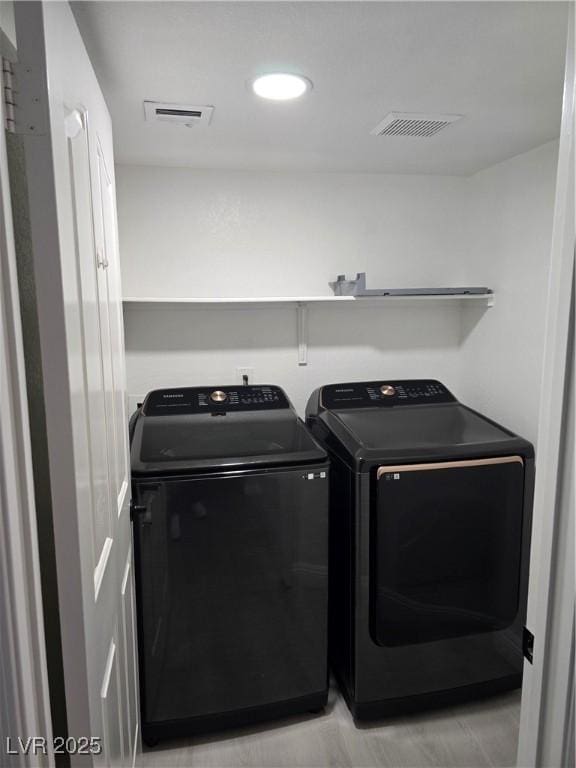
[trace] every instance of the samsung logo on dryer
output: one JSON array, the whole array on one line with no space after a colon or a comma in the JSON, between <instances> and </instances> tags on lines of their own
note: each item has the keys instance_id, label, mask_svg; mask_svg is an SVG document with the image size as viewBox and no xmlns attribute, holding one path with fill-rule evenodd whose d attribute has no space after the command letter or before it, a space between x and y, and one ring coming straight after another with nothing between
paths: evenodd
<instances>
[{"instance_id":1,"label":"samsung logo on dryer","mask_svg":"<svg viewBox=\"0 0 576 768\"><path fill-rule=\"evenodd\" d=\"M183 398L185 394L181 393L177 393L175 394L163 394L162 397L166 399L167 398Z\"/></svg>"}]
</instances>

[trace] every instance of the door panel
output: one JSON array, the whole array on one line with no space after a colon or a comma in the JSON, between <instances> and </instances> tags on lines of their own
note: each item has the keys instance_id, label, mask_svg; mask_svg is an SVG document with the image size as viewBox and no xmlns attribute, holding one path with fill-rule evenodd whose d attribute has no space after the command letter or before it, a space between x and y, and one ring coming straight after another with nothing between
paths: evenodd
<instances>
[{"instance_id":1,"label":"door panel","mask_svg":"<svg viewBox=\"0 0 576 768\"><path fill-rule=\"evenodd\" d=\"M107 442L109 447L108 463L109 489L114 510L117 506L115 502L118 494L117 454L115 422L114 381L114 363L112 352L108 282L108 273L109 255L106 244L104 215L103 196L110 182L104 161L99 136L96 128L91 125L91 153L95 171L92 176L92 196L95 238L95 255L97 266L98 306L100 326L100 352L104 377L104 390L106 409Z\"/></svg>"},{"instance_id":2,"label":"door panel","mask_svg":"<svg viewBox=\"0 0 576 768\"><path fill-rule=\"evenodd\" d=\"M106 752L105 756L108 764L119 765L125 762L124 758L122 724L120 716L122 711L121 700L121 685L118 650L115 637L110 643L101 689L102 721L103 729L102 734Z\"/></svg>"},{"instance_id":3,"label":"door panel","mask_svg":"<svg viewBox=\"0 0 576 768\"><path fill-rule=\"evenodd\" d=\"M91 459L89 467L93 509L91 518L93 537L93 569L102 561L105 546L111 531L110 487L108 469L108 438L106 430L106 409L103 366L101 356L93 353L100 347L101 328L98 308L97 269L94 257L94 235L92 229L91 184L87 124L87 114L73 109L67 116L67 135L71 182L74 191L72 196L76 247L76 260L78 271L82 311L83 341L82 353L85 360L85 388L87 395L87 429Z\"/></svg>"},{"instance_id":4,"label":"door panel","mask_svg":"<svg viewBox=\"0 0 576 768\"><path fill-rule=\"evenodd\" d=\"M113 168L107 167L105 156L99 141L98 146L99 161L101 165L101 207L106 265L108 318L110 339L110 352L113 360L112 373L112 400L115 455L115 468L117 511L120 515L123 508L123 498L129 482L129 455L126 425L127 421L126 412L124 382L124 352L122 298L120 287L120 276L116 219L116 210L113 175Z\"/></svg>"},{"instance_id":5,"label":"door panel","mask_svg":"<svg viewBox=\"0 0 576 768\"><path fill-rule=\"evenodd\" d=\"M102 267L99 277L99 292L103 326L102 355L110 358L110 365L106 379L108 423L113 452L110 458L111 464L110 474L116 513L120 515L125 508L125 497L129 487L129 466L126 424L124 357L122 304L117 238L113 169L108 166L99 136L95 136L95 149L97 160L97 177L94 182L97 188L95 196L95 219L98 223L99 231L98 246Z\"/></svg>"},{"instance_id":6,"label":"door panel","mask_svg":"<svg viewBox=\"0 0 576 768\"><path fill-rule=\"evenodd\" d=\"M124 733L129 742L125 745L125 754L128 756L136 738L137 724L136 714L137 710L136 692L137 680L137 671L134 598L132 562L132 553L130 549L125 568L121 591L122 603L122 622L123 664L125 679L123 687L126 692L126 699L124 709L125 724Z\"/></svg>"},{"instance_id":7,"label":"door panel","mask_svg":"<svg viewBox=\"0 0 576 768\"><path fill-rule=\"evenodd\" d=\"M372 635L379 645L394 646L422 643L506 629L515 621L519 606L524 474L523 459L515 456L491 459L380 467L377 476L377 503L373 518L371 606Z\"/></svg>"}]
</instances>

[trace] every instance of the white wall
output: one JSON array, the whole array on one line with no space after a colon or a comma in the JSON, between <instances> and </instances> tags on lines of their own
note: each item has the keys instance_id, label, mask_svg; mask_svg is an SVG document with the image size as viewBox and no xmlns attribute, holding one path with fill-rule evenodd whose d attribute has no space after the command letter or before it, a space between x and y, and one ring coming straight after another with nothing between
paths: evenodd
<instances>
[{"instance_id":1,"label":"white wall","mask_svg":"<svg viewBox=\"0 0 576 768\"><path fill-rule=\"evenodd\" d=\"M537 423L541 385L545 308L546 304L558 144L554 141L481 172L470 178L471 230L473 234L470 245L468 274L471 281L483 279L495 289L497 296L496 306L477 322L472 309L463 316L463 337L461 353L461 393L465 400L534 442L537 436Z\"/></svg>"},{"instance_id":2,"label":"white wall","mask_svg":"<svg viewBox=\"0 0 576 768\"><path fill-rule=\"evenodd\" d=\"M342 272L366 271L373 285L432 285L454 279L463 242L462 225L466 180L458 177L404 176L369 174L193 171L189 169L129 166L118 166L118 196L124 295L175 297L180 296L287 296L332 294L327 282Z\"/></svg>"},{"instance_id":3,"label":"white wall","mask_svg":"<svg viewBox=\"0 0 576 768\"><path fill-rule=\"evenodd\" d=\"M291 309L209 310L193 309L187 306L143 308L135 306L125 310L128 393L133 396L131 403L150 389L183 385L211 385L236 383L236 367L248 366L254 368L254 383L274 383L284 387L302 416L308 396L314 388L329 381L430 376L444 380L447 385L458 388L459 311L455 306L431 309L427 307L382 309L347 307L316 307L309 310L309 361L307 366L297 366L295 310Z\"/></svg>"},{"instance_id":4,"label":"white wall","mask_svg":"<svg viewBox=\"0 0 576 768\"><path fill-rule=\"evenodd\" d=\"M297 366L296 321L294 309L205 310L186 306L129 307L125 308L128 391L137 397L156 387L235 383L238 367L254 367L256 382L278 383L285 388L302 414L311 389L329 381L403 377L437 377L446 383L462 399L534 440L536 428L548 244L550 235L556 146L554 142L468 178L350 174L253 173L128 166L117 167L119 222L124 294L132 296L194 296L331 295L327 282L341 272L365 271L372 286L488 285L497 291L496 306L490 310L432 303L370 308L335 306L313 307L309 312L309 365Z\"/></svg>"},{"instance_id":5,"label":"white wall","mask_svg":"<svg viewBox=\"0 0 576 768\"><path fill-rule=\"evenodd\" d=\"M0 0L0 54L8 58L12 61L15 60L16 42L14 11L14 3L10 0Z\"/></svg>"},{"instance_id":6,"label":"white wall","mask_svg":"<svg viewBox=\"0 0 576 768\"><path fill-rule=\"evenodd\" d=\"M134 296L193 296L332 295L327 282L343 272L367 271L369 284L395 286L454 284L465 275L461 256L465 248L466 180L460 178L355 174L317 174L197 172L183 169L119 166L117 170L119 219L124 294ZM127 373L129 393L138 396L155 387L236 382L236 367L254 367L256 382L278 383L285 388L302 414L311 389L327 381L402 376L437 376L456 389L458 382L459 309L454 305L386 308L316 307L309 310L309 365L297 366L295 310L291 309L203 310L186 307L126 308Z\"/></svg>"}]
</instances>

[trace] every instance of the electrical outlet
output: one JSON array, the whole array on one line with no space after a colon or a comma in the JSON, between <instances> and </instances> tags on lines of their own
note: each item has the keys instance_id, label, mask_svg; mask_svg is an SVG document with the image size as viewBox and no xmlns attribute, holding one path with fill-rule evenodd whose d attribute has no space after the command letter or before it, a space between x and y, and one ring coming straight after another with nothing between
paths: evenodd
<instances>
[{"instance_id":1,"label":"electrical outlet","mask_svg":"<svg viewBox=\"0 0 576 768\"><path fill-rule=\"evenodd\" d=\"M145 394L138 394L134 395L130 393L127 397L128 401L128 416L132 415L132 414L137 408L139 404L143 403L146 396Z\"/></svg>"},{"instance_id":2,"label":"electrical outlet","mask_svg":"<svg viewBox=\"0 0 576 768\"><path fill-rule=\"evenodd\" d=\"M236 370L236 378L238 383L243 385L252 384L254 383L254 368L250 367L238 367Z\"/></svg>"}]
</instances>

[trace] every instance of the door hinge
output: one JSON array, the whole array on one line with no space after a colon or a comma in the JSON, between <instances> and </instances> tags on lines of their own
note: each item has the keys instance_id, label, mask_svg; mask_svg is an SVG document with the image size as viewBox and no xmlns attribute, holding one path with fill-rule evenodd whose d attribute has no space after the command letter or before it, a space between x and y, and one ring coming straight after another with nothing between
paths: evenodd
<instances>
[{"instance_id":1,"label":"door hinge","mask_svg":"<svg viewBox=\"0 0 576 768\"><path fill-rule=\"evenodd\" d=\"M43 90L43 82L41 73L39 69L23 63L13 63L2 57L2 68L3 96L5 108L5 128L9 133L28 135L45 135L48 130L48 117L47 106L42 96Z\"/></svg>"},{"instance_id":2,"label":"door hinge","mask_svg":"<svg viewBox=\"0 0 576 768\"><path fill-rule=\"evenodd\" d=\"M522 648L524 657L528 660L529 663L533 664L534 639L534 635L524 625L523 630Z\"/></svg>"}]
</instances>

